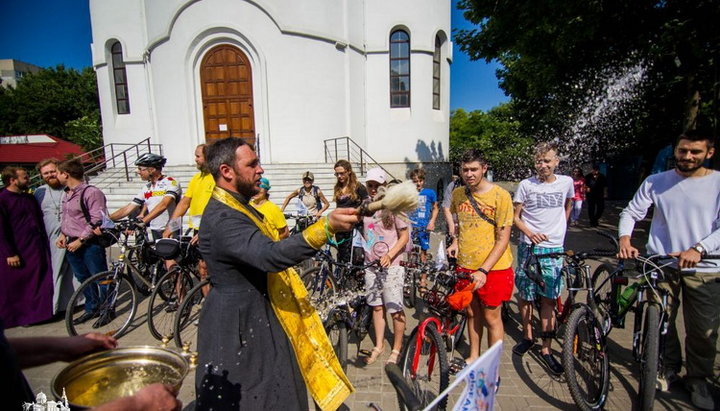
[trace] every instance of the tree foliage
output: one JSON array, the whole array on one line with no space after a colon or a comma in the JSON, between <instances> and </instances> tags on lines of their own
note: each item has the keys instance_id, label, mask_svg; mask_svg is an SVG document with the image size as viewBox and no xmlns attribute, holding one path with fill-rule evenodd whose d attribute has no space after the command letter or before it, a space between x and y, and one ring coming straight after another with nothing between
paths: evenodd
<instances>
[{"instance_id":1,"label":"tree foliage","mask_svg":"<svg viewBox=\"0 0 720 411\"><path fill-rule=\"evenodd\" d=\"M510 102L496 107L487 112L478 110L470 112L459 109L452 111L450 119L450 155L451 161L456 162L466 149L475 148L482 150L490 163L495 179L514 180L528 169L530 158L528 154L533 143L531 138L522 136L519 132L519 123L513 116L513 110Z\"/></svg>"},{"instance_id":2,"label":"tree foliage","mask_svg":"<svg viewBox=\"0 0 720 411\"><path fill-rule=\"evenodd\" d=\"M512 98L521 133L542 138L565 132L578 114L578 107L602 96L602 88L607 86L607 79L626 69L639 65L646 69L635 100L617 112L624 117L616 122L622 125L605 132L606 143L598 144L592 155L599 156L612 145L607 141L632 141L647 151L648 146L659 146L694 124L699 113L716 127L718 114L718 73L716 65L720 52L720 31L716 28L720 17L720 3L716 0L590 0L586 1L550 0L541 2L522 0L459 0L459 6L466 19L477 25L477 29L457 31L455 38L461 49L473 59L497 60L505 67L498 71L501 86Z\"/></svg>"},{"instance_id":3,"label":"tree foliage","mask_svg":"<svg viewBox=\"0 0 720 411\"><path fill-rule=\"evenodd\" d=\"M48 134L71 141L88 150L101 146L102 140L99 102L95 72L90 67L79 71L72 69L65 69L61 64L54 68L44 69L37 73L24 76L19 80L16 88L4 89L0 88L0 135Z\"/></svg>"}]
</instances>

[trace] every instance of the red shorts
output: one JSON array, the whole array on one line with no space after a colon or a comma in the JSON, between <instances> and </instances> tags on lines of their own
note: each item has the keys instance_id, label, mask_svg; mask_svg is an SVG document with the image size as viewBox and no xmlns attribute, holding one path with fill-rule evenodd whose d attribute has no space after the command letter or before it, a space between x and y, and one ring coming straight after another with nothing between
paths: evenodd
<instances>
[{"instance_id":1,"label":"red shorts","mask_svg":"<svg viewBox=\"0 0 720 411\"><path fill-rule=\"evenodd\" d=\"M501 305L502 303L511 299L514 285L514 272L512 267L501 270L492 270L488 273L486 283L474 292L482 304L488 307L496 307ZM472 273L478 270L467 269L459 266L455 270L460 273Z\"/></svg>"}]
</instances>

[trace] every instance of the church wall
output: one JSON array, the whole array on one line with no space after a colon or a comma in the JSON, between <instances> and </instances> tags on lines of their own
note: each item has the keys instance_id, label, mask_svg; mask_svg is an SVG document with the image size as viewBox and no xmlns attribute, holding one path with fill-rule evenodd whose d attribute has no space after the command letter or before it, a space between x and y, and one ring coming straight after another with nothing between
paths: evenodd
<instances>
[{"instance_id":1,"label":"church wall","mask_svg":"<svg viewBox=\"0 0 720 411\"><path fill-rule=\"evenodd\" d=\"M368 150L379 162L418 162L447 161L449 142L449 64L447 59L450 46L448 41L443 45L441 63L441 101L440 110L432 109L432 57L435 35L440 29L446 34L450 33L450 15L447 1L437 0L405 0L390 2L379 0L368 0L368 16L367 33L368 55L367 70L368 86L368 113L367 118ZM409 33L411 46L411 102L409 108L390 108L389 86L389 34L396 28L403 28Z\"/></svg>"},{"instance_id":2,"label":"church wall","mask_svg":"<svg viewBox=\"0 0 720 411\"><path fill-rule=\"evenodd\" d=\"M447 0L397 0L390 2L379 0L228 1L216 0L155 1L139 0L90 0L93 29L93 61L98 74L105 142L136 142L148 136L163 144L170 164L192 164L192 150L197 143L205 141L199 68L203 55L216 44L232 44L245 52L252 66L255 127L263 162L315 162L324 160L323 139L349 136L382 163L446 160L447 156L449 115L449 41L443 46L441 110L432 110L432 56L435 32L450 33L450 14ZM389 34L397 26L406 27L411 35L411 108L389 108ZM114 107L112 82L103 43L110 38L117 38L123 45L129 78L131 114L118 116Z\"/></svg>"},{"instance_id":3,"label":"church wall","mask_svg":"<svg viewBox=\"0 0 720 411\"><path fill-rule=\"evenodd\" d=\"M90 4L92 32L94 42L91 46L93 63L97 77L103 127L104 144L117 143L134 143L149 137L156 138L153 127L149 102L149 89L143 61L143 54L145 42L143 24L143 14L140 0L129 0L123 3L123 7L115 7L111 13L97 11L106 9L106 4L101 1L91 0ZM110 52L109 48L115 40L121 43L128 81L128 93L130 101L130 113L118 115L115 106L115 99Z\"/></svg>"},{"instance_id":4,"label":"church wall","mask_svg":"<svg viewBox=\"0 0 720 411\"><path fill-rule=\"evenodd\" d=\"M193 151L186 149L204 140L199 67L204 53L217 44L232 44L244 51L251 61L256 132L260 138L260 152L265 162L314 162L323 160L322 139L347 134L345 107L345 51L336 49L334 43L281 34L265 14L248 3L230 4L223 2L204 1L187 7L174 24L172 36L153 51L150 70L153 81L157 128L170 162L189 162ZM180 119L178 113L198 113Z\"/></svg>"}]
</instances>

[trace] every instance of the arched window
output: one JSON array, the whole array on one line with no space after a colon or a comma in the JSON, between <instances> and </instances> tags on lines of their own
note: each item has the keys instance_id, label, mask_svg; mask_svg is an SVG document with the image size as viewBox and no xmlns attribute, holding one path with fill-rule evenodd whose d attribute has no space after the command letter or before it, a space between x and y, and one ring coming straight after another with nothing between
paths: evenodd
<instances>
[{"instance_id":1,"label":"arched window","mask_svg":"<svg viewBox=\"0 0 720 411\"><path fill-rule=\"evenodd\" d=\"M396 30L391 33L390 38L390 107L410 107L410 36L405 30Z\"/></svg>"},{"instance_id":2,"label":"arched window","mask_svg":"<svg viewBox=\"0 0 720 411\"><path fill-rule=\"evenodd\" d=\"M117 111L118 114L130 114L129 96L128 92L126 70L122 55L122 47L120 42L114 42L111 47L112 66L113 74L114 88Z\"/></svg>"},{"instance_id":3,"label":"arched window","mask_svg":"<svg viewBox=\"0 0 720 411\"><path fill-rule=\"evenodd\" d=\"M438 110L440 109L440 96L441 80L440 82L441 74L441 48L442 42L439 35L436 35L435 40L435 45L433 57L433 78L432 89L433 94L432 99L433 109Z\"/></svg>"}]
</instances>

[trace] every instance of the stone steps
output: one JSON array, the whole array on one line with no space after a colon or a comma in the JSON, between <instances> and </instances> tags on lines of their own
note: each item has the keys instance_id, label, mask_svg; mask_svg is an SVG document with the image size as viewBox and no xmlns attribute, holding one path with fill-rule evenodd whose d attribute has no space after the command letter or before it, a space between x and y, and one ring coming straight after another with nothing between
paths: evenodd
<instances>
[{"instance_id":1,"label":"stone steps","mask_svg":"<svg viewBox=\"0 0 720 411\"><path fill-rule=\"evenodd\" d=\"M302 186L301 176L306 171L311 171L315 177L315 185L319 186L326 197L331 203L331 209L335 207L332 201L333 188L336 181L332 164L320 163L304 163L300 164L276 164L262 165L265 171L264 177L269 179L271 185L270 200L280 207L288 194ZM139 191L143 183L133 169L130 176L132 181L126 181L125 169L120 168L110 168L91 178L90 183L100 188L107 196L108 210L112 212L128 204ZM185 165L183 166L168 166L163 169L164 174L173 177L179 181L183 190L187 189L190 180L197 171L195 165ZM296 211L296 198L287 207L286 212L292 213Z\"/></svg>"}]
</instances>

